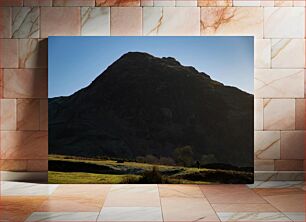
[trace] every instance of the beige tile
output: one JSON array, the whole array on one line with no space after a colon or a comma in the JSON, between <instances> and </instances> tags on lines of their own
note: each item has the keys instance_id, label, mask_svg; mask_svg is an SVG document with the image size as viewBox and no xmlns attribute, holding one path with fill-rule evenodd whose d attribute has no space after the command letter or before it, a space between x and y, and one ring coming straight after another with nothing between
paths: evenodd
<instances>
[{"instance_id":1,"label":"beige tile","mask_svg":"<svg viewBox=\"0 0 306 222\"><path fill-rule=\"evenodd\" d=\"M263 99L254 99L254 106L255 110L254 115L254 129L257 130L263 130Z\"/></svg>"},{"instance_id":2,"label":"beige tile","mask_svg":"<svg viewBox=\"0 0 306 222\"><path fill-rule=\"evenodd\" d=\"M102 199L104 200L107 195L110 191L111 185L107 184L61 184L52 194L53 197L74 197L96 199Z\"/></svg>"},{"instance_id":3,"label":"beige tile","mask_svg":"<svg viewBox=\"0 0 306 222\"><path fill-rule=\"evenodd\" d=\"M0 7L15 6L22 6L23 2L23 0L0 0Z\"/></svg>"},{"instance_id":4,"label":"beige tile","mask_svg":"<svg viewBox=\"0 0 306 222\"><path fill-rule=\"evenodd\" d=\"M262 38L263 34L263 9L259 7L201 7L201 35L253 35L257 38Z\"/></svg>"},{"instance_id":5,"label":"beige tile","mask_svg":"<svg viewBox=\"0 0 306 222\"><path fill-rule=\"evenodd\" d=\"M304 161L302 160L275 160L275 170L278 171L303 171L304 169Z\"/></svg>"},{"instance_id":6,"label":"beige tile","mask_svg":"<svg viewBox=\"0 0 306 222\"><path fill-rule=\"evenodd\" d=\"M293 0L293 6L298 7L305 7L306 6L306 2L303 0Z\"/></svg>"},{"instance_id":7,"label":"beige tile","mask_svg":"<svg viewBox=\"0 0 306 222\"><path fill-rule=\"evenodd\" d=\"M268 7L273 7L274 5L274 0L261 0L261 6Z\"/></svg>"},{"instance_id":8,"label":"beige tile","mask_svg":"<svg viewBox=\"0 0 306 222\"><path fill-rule=\"evenodd\" d=\"M181 35L185 36L192 35L200 35L200 8L194 7L144 7L143 12L143 35ZM190 15L194 15L191 17Z\"/></svg>"},{"instance_id":9,"label":"beige tile","mask_svg":"<svg viewBox=\"0 0 306 222\"><path fill-rule=\"evenodd\" d=\"M0 38L11 38L11 19L12 21L11 8L9 7L1 7L0 10Z\"/></svg>"},{"instance_id":10,"label":"beige tile","mask_svg":"<svg viewBox=\"0 0 306 222\"><path fill-rule=\"evenodd\" d=\"M254 170L257 171L274 171L274 160L255 160L254 163Z\"/></svg>"},{"instance_id":11,"label":"beige tile","mask_svg":"<svg viewBox=\"0 0 306 222\"><path fill-rule=\"evenodd\" d=\"M254 86L255 90L255 97L258 98L304 98L304 69L256 69L255 72Z\"/></svg>"},{"instance_id":12,"label":"beige tile","mask_svg":"<svg viewBox=\"0 0 306 222\"><path fill-rule=\"evenodd\" d=\"M34 172L43 172L48 171L48 160L46 159L44 160L27 160L27 171Z\"/></svg>"},{"instance_id":13,"label":"beige tile","mask_svg":"<svg viewBox=\"0 0 306 222\"><path fill-rule=\"evenodd\" d=\"M140 5L145 7L148 6L153 6L153 1L155 0L141 0L140 4L142 4Z\"/></svg>"},{"instance_id":14,"label":"beige tile","mask_svg":"<svg viewBox=\"0 0 306 222\"><path fill-rule=\"evenodd\" d=\"M103 207L98 217L97 221L122 221L129 222L133 221L134 222L138 221L145 222L145 221L150 222L161 222L163 221L161 208L159 207Z\"/></svg>"},{"instance_id":15,"label":"beige tile","mask_svg":"<svg viewBox=\"0 0 306 222\"><path fill-rule=\"evenodd\" d=\"M17 160L3 159L1 160L0 161L0 170L5 171L10 171L19 172L26 171L27 169L27 161L25 160Z\"/></svg>"},{"instance_id":16,"label":"beige tile","mask_svg":"<svg viewBox=\"0 0 306 222\"><path fill-rule=\"evenodd\" d=\"M274 0L274 6L277 7L288 7L293 6L293 0Z\"/></svg>"},{"instance_id":17,"label":"beige tile","mask_svg":"<svg viewBox=\"0 0 306 222\"><path fill-rule=\"evenodd\" d=\"M42 40L36 39L20 39L19 42L19 68L47 68L47 64L48 60L47 56L48 54L48 48L47 41L46 39Z\"/></svg>"},{"instance_id":18,"label":"beige tile","mask_svg":"<svg viewBox=\"0 0 306 222\"><path fill-rule=\"evenodd\" d=\"M39 30L40 12L38 7L13 7L12 10L12 37L15 38L39 38Z\"/></svg>"},{"instance_id":19,"label":"beige tile","mask_svg":"<svg viewBox=\"0 0 306 222\"><path fill-rule=\"evenodd\" d=\"M39 126L40 130L48 130L48 99L41 99L40 102L40 121Z\"/></svg>"},{"instance_id":20,"label":"beige tile","mask_svg":"<svg viewBox=\"0 0 306 222\"><path fill-rule=\"evenodd\" d=\"M12 39L0 39L0 68L18 68L18 40Z\"/></svg>"},{"instance_id":21,"label":"beige tile","mask_svg":"<svg viewBox=\"0 0 306 222\"><path fill-rule=\"evenodd\" d=\"M42 7L41 10L41 38L46 38L49 36L56 36L54 35L66 36L73 35L71 36L80 35L80 8L76 7ZM57 25L60 24L62 25Z\"/></svg>"},{"instance_id":22,"label":"beige tile","mask_svg":"<svg viewBox=\"0 0 306 222\"><path fill-rule=\"evenodd\" d=\"M243 204L241 203L249 204L254 203L252 204L259 203L266 203L261 197L252 190L245 185L232 185L228 184L226 185L201 185L200 187L205 196L211 204L221 204L219 203L226 204L232 204L237 203Z\"/></svg>"},{"instance_id":23,"label":"beige tile","mask_svg":"<svg viewBox=\"0 0 306 222\"><path fill-rule=\"evenodd\" d=\"M48 143L47 132L39 131L41 132L35 131L1 131L1 157L5 159L47 159L48 151Z\"/></svg>"},{"instance_id":24,"label":"beige tile","mask_svg":"<svg viewBox=\"0 0 306 222\"><path fill-rule=\"evenodd\" d=\"M300 130L306 129L305 128L305 99L296 99L295 102L295 129Z\"/></svg>"},{"instance_id":25,"label":"beige tile","mask_svg":"<svg viewBox=\"0 0 306 222\"><path fill-rule=\"evenodd\" d=\"M209 7L217 6L221 7L225 6L223 7L231 6L233 5L233 1L231 0L198 0L198 6L206 7L211 6Z\"/></svg>"},{"instance_id":26,"label":"beige tile","mask_svg":"<svg viewBox=\"0 0 306 222\"><path fill-rule=\"evenodd\" d=\"M304 39L272 39L272 67L275 68L304 68L305 66L304 62L305 58L305 43Z\"/></svg>"},{"instance_id":27,"label":"beige tile","mask_svg":"<svg viewBox=\"0 0 306 222\"><path fill-rule=\"evenodd\" d=\"M271 66L271 40L269 39L255 39L255 45L254 50L255 50L254 55L255 63L254 61L255 67L256 68L270 68Z\"/></svg>"},{"instance_id":28,"label":"beige tile","mask_svg":"<svg viewBox=\"0 0 306 222\"><path fill-rule=\"evenodd\" d=\"M108 194L104 204L104 207L156 207L160 206L160 202L158 190L157 185L151 185L147 184L149 185L113 185L111 188L110 192Z\"/></svg>"},{"instance_id":29,"label":"beige tile","mask_svg":"<svg viewBox=\"0 0 306 222\"><path fill-rule=\"evenodd\" d=\"M53 0L53 6L95 6L95 0Z\"/></svg>"},{"instance_id":30,"label":"beige tile","mask_svg":"<svg viewBox=\"0 0 306 222\"><path fill-rule=\"evenodd\" d=\"M259 7L261 5L261 1L259 0L233 0L233 6L236 7L243 6L247 6L249 7L254 6Z\"/></svg>"},{"instance_id":31,"label":"beige tile","mask_svg":"<svg viewBox=\"0 0 306 222\"><path fill-rule=\"evenodd\" d=\"M279 212L221 212L219 213L218 214L218 218L219 217L221 221L229 221L233 222L242 221L279 221L288 222L291 220L283 214Z\"/></svg>"},{"instance_id":32,"label":"beige tile","mask_svg":"<svg viewBox=\"0 0 306 222\"><path fill-rule=\"evenodd\" d=\"M216 212L277 212L278 210L270 204L266 203L263 203L259 204L212 204L212 206Z\"/></svg>"},{"instance_id":33,"label":"beige tile","mask_svg":"<svg viewBox=\"0 0 306 222\"><path fill-rule=\"evenodd\" d=\"M40 105L40 101L37 99L17 99L17 130L39 130L39 119Z\"/></svg>"},{"instance_id":34,"label":"beige tile","mask_svg":"<svg viewBox=\"0 0 306 222\"><path fill-rule=\"evenodd\" d=\"M153 0L153 3L154 7L166 7L164 6L168 7L166 6L170 7L175 6L175 1L177 0Z\"/></svg>"},{"instance_id":35,"label":"beige tile","mask_svg":"<svg viewBox=\"0 0 306 222\"><path fill-rule=\"evenodd\" d=\"M281 134L281 159L304 159L304 148L305 142L304 144L305 136L305 131L282 131Z\"/></svg>"},{"instance_id":36,"label":"beige tile","mask_svg":"<svg viewBox=\"0 0 306 222\"><path fill-rule=\"evenodd\" d=\"M262 160L260 159L267 160L276 159L280 159L280 132L278 131L256 131L255 134L254 141L255 141L254 145L255 155L255 159Z\"/></svg>"},{"instance_id":37,"label":"beige tile","mask_svg":"<svg viewBox=\"0 0 306 222\"><path fill-rule=\"evenodd\" d=\"M23 0L24 2L24 6L52 6L52 0Z\"/></svg>"},{"instance_id":38,"label":"beige tile","mask_svg":"<svg viewBox=\"0 0 306 222\"><path fill-rule=\"evenodd\" d=\"M175 4L176 6L189 7L193 7L197 6L197 0L176 0Z\"/></svg>"},{"instance_id":39,"label":"beige tile","mask_svg":"<svg viewBox=\"0 0 306 222\"><path fill-rule=\"evenodd\" d=\"M197 185L185 185L179 184L181 185L169 184L165 184L163 185L158 185L160 196L162 198L179 198L177 197L186 198L203 198L204 196L203 194Z\"/></svg>"},{"instance_id":40,"label":"beige tile","mask_svg":"<svg viewBox=\"0 0 306 222\"><path fill-rule=\"evenodd\" d=\"M47 98L47 69L4 69L4 97L7 98Z\"/></svg>"},{"instance_id":41,"label":"beige tile","mask_svg":"<svg viewBox=\"0 0 306 222\"><path fill-rule=\"evenodd\" d=\"M96 6L119 6L126 7L130 6L128 7L135 6L140 6L140 0L96 0Z\"/></svg>"},{"instance_id":42,"label":"beige tile","mask_svg":"<svg viewBox=\"0 0 306 222\"><path fill-rule=\"evenodd\" d=\"M264 37L267 38L304 38L305 24L305 9L298 7L264 7Z\"/></svg>"},{"instance_id":43,"label":"beige tile","mask_svg":"<svg viewBox=\"0 0 306 222\"><path fill-rule=\"evenodd\" d=\"M295 127L295 100L293 99L264 99L264 130L285 130L294 129Z\"/></svg>"},{"instance_id":44,"label":"beige tile","mask_svg":"<svg viewBox=\"0 0 306 222\"><path fill-rule=\"evenodd\" d=\"M111 26L110 24L111 31L111 35L125 36L134 35L141 35L142 33L142 8L140 7L112 7L111 10ZM128 20L125 18L129 18Z\"/></svg>"},{"instance_id":45,"label":"beige tile","mask_svg":"<svg viewBox=\"0 0 306 222\"><path fill-rule=\"evenodd\" d=\"M4 98L3 97L3 69L0 69L0 99Z\"/></svg>"},{"instance_id":46,"label":"beige tile","mask_svg":"<svg viewBox=\"0 0 306 222\"><path fill-rule=\"evenodd\" d=\"M260 194L267 201L273 206L280 210L282 212L303 212L305 208L305 193L302 189L285 188L279 189L276 188L272 189L256 189L256 192Z\"/></svg>"},{"instance_id":47,"label":"beige tile","mask_svg":"<svg viewBox=\"0 0 306 222\"><path fill-rule=\"evenodd\" d=\"M108 7L82 7L81 10L81 35L86 36L99 36L110 35L110 8Z\"/></svg>"},{"instance_id":48,"label":"beige tile","mask_svg":"<svg viewBox=\"0 0 306 222\"><path fill-rule=\"evenodd\" d=\"M0 120L1 118L0 125L1 126L0 129L3 130L16 130L16 100L14 99L1 99L0 102L0 115L1 113Z\"/></svg>"},{"instance_id":49,"label":"beige tile","mask_svg":"<svg viewBox=\"0 0 306 222\"><path fill-rule=\"evenodd\" d=\"M161 198L161 202L163 213L163 217L164 221L170 221L168 222L179 221L211 221L209 222L215 221L219 221L219 220L209 202L204 198L184 198L172 197L170 198Z\"/></svg>"}]
</instances>

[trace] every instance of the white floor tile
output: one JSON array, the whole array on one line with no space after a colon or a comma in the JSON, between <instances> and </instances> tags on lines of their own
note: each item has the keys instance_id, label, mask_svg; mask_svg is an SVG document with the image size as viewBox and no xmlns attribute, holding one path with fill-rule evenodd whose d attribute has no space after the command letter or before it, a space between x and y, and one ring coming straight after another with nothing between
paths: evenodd
<instances>
[{"instance_id":1,"label":"white floor tile","mask_svg":"<svg viewBox=\"0 0 306 222\"><path fill-rule=\"evenodd\" d=\"M19 196L17 195L24 196L34 196L38 195L40 196L49 195L53 193L54 191L59 185L51 184L41 184L29 183L19 182L1 181L1 196Z\"/></svg>"},{"instance_id":2,"label":"white floor tile","mask_svg":"<svg viewBox=\"0 0 306 222\"><path fill-rule=\"evenodd\" d=\"M96 221L96 220L98 216L99 212L34 212L27 218L26 222L41 221L67 221L82 221L86 222L87 221L89 222Z\"/></svg>"},{"instance_id":3,"label":"white floor tile","mask_svg":"<svg viewBox=\"0 0 306 222\"><path fill-rule=\"evenodd\" d=\"M221 221L246 221L250 222L250 221L254 222L259 221L269 222L273 221L282 222L286 221L287 222L291 221L290 219L283 214L279 212L223 212L221 213L217 213Z\"/></svg>"}]
</instances>

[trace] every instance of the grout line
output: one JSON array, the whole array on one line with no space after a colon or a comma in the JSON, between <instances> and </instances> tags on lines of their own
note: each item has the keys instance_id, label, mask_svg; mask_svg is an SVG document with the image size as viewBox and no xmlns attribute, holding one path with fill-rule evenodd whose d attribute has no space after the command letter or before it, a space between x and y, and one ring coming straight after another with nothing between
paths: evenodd
<instances>
[{"instance_id":1,"label":"grout line","mask_svg":"<svg viewBox=\"0 0 306 222\"><path fill-rule=\"evenodd\" d=\"M155 184L157 185L158 193L159 201L160 203L160 207L161 211L162 221L164 221L164 218L162 206L160 193L159 186L159 184Z\"/></svg>"}]
</instances>

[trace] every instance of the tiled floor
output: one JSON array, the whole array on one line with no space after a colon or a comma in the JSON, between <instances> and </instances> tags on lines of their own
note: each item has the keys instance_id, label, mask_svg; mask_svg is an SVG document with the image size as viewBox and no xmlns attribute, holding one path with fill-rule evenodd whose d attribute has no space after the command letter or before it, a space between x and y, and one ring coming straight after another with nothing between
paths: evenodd
<instances>
[{"instance_id":1,"label":"tiled floor","mask_svg":"<svg viewBox=\"0 0 306 222\"><path fill-rule=\"evenodd\" d=\"M16 222L25 221L123 221L133 222L142 221L192 222L197 221L246 221L250 222L261 221L305 221L305 194L303 182L257 182L253 185L145 185L54 185L8 182L1 182L0 213L0 221L12 221Z\"/></svg>"}]
</instances>

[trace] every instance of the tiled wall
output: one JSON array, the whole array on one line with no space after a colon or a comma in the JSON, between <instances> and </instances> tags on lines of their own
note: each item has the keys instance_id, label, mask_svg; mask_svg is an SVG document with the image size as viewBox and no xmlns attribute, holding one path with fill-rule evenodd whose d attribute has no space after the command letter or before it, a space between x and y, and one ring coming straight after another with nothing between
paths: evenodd
<instances>
[{"instance_id":1,"label":"tiled wall","mask_svg":"<svg viewBox=\"0 0 306 222\"><path fill-rule=\"evenodd\" d=\"M304 93L305 65L305 0L161 0L24 0L0 0L0 50L1 142L1 171L47 171L47 70L47 36L54 35L177 35L251 35L256 36L255 49L255 166L257 179L300 179L304 158L304 108L305 104Z\"/></svg>"}]
</instances>

